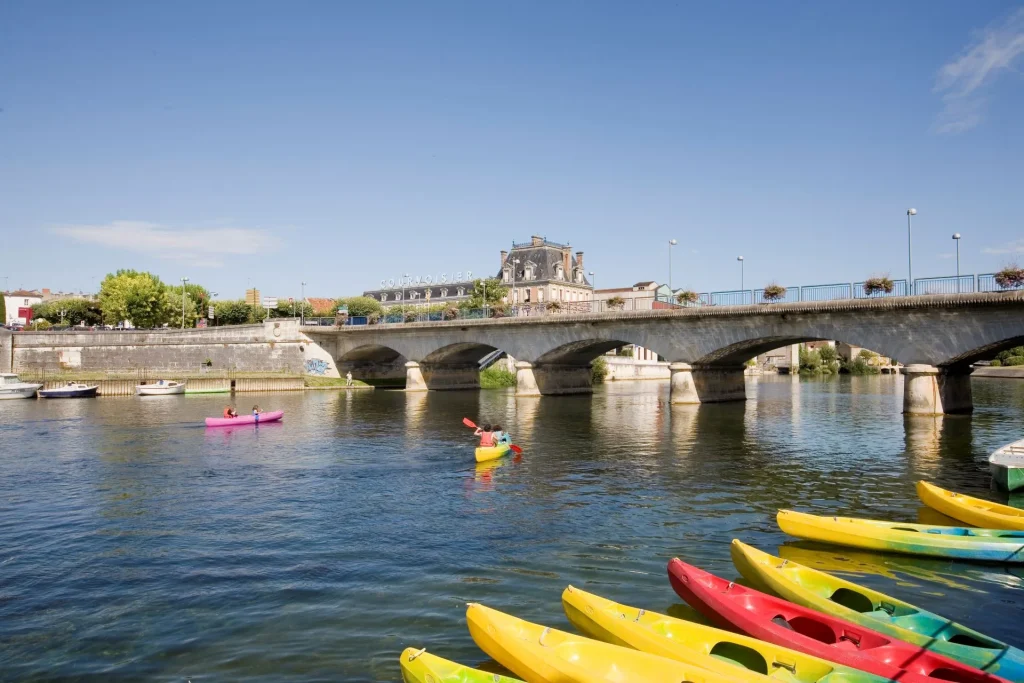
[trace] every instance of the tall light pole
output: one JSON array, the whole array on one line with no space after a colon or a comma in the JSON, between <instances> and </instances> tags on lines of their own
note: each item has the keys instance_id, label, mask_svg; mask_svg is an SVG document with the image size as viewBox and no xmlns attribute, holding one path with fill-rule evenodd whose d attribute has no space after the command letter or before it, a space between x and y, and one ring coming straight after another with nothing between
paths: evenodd
<instances>
[{"instance_id":1,"label":"tall light pole","mask_svg":"<svg viewBox=\"0 0 1024 683\"><path fill-rule=\"evenodd\" d=\"M301 292L300 315L300 325L304 325L304 307L306 300L304 294L304 289L307 284L304 280L301 284Z\"/></svg>"},{"instance_id":2,"label":"tall light pole","mask_svg":"<svg viewBox=\"0 0 1024 683\"><path fill-rule=\"evenodd\" d=\"M737 259L741 266L741 291L744 290L744 258L741 254Z\"/></svg>"},{"instance_id":3,"label":"tall light pole","mask_svg":"<svg viewBox=\"0 0 1024 683\"><path fill-rule=\"evenodd\" d=\"M908 229L908 288L910 294L914 294L913 278L912 273L912 241L911 218L912 216L917 214L917 210L914 208L907 209Z\"/></svg>"},{"instance_id":4,"label":"tall light pole","mask_svg":"<svg viewBox=\"0 0 1024 683\"><path fill-rule=\"evenodd\" d=\"M513 260L512 284L513 298L513 303L518 315L519 295L515 285L516 281L516 271L520 262L521 261L517 258Z\"/></svg>"},{"instance_id":5,"label":"tall light pole","mask_svg":"<svg viewBox=\"0 0 1024 683\"><path fill-rule=\"evenodd\" d=\"M955 241L956 247L956 265L957 287L957 291L959 294L961 290L960 279L960 267L959 244L961 237L961 233L954 233L951 238Z\"/></svg>"},{"instance_id":6,"label":"tall light pole","mask_svg":"<svg viewBox=\"0 0 1024 683\"><path fill-rule=\"evenodd\" d=\"M672 281L672 248L678 243L676 239L669 239L669 278L670 298L671 300L671 293L673 292Z\"/></svg>"},{"instance_id":7,"label":"tall light pole","mask_svg":"<svg viewBox=\"0 0 1024 683\"><path fill-rule=\"evenodd\" d=\"M218 292L210 292L210 299L208 305L212 310L214 304L213 302L215 297L218 296ZM216 324L216 316L208 316L213 318L213 326L217 325ZM209 310L206 312L209 313Z\"/></svg>"},{"instance_id":8,"label":"tall light pole","mask_svg":"<svg viewBox=\"0 0 1024 683\"><path fill-rule=\"evenodd\" d=\"M594 293L595 295L597 290L596 285L596 279L594 271L589 271L589 275L591 279L592 291L591 307L591 312L594 312L594 304L597 302L594 298Z\"/></svg>"},{"instance_id":9,"label":"tall light pole","mask_svg":"<svg viewBox=\"0 0 1024 683\"><path fill-rule=\"evenodd\" d=\"M407 280L410 278L410 274L404 274L402 278L402 297L401 312L402 318L401 322L405 324L405 311L404 307L405 301L405 289Z\"/></svg>"},{"instance_id":10,"label":"tall light pole","mask_svg":"<svg viewBox=\"0 0 1024 683\"><path fill-rule=\"evenodd\" d=\"M181 328L184 329L185 327L185 312L186 294L186 290L185 286L189 279L188 277L181 277L182 285L182 323Z\"/></svg>"}]
</instances>

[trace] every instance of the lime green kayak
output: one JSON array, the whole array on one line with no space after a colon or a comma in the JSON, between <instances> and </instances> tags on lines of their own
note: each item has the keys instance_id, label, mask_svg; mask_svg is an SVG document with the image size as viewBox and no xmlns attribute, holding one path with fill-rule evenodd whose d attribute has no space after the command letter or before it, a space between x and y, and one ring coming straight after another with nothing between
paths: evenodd
<instances>
[{"instance_id":1,"label":"lime green kayak","mask_svg":"<svg viewBox=\"0 0 1024 683\"><path fill-rule=\"evenodd\" d=\"M407 648L400 657L403 680L407 683L524 683L518 679L499 675L464 666L428 653L423 649Z\"/></svg>"}]
</instances>

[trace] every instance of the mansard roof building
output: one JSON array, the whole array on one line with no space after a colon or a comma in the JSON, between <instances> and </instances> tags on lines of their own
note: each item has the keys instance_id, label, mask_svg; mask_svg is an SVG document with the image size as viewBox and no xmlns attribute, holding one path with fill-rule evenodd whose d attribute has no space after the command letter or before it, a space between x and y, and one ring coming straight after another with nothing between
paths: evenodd
<instances>
[{"instance_id":1,"label":"mansard roof building","mask_svg":"<svg viewBox=\"0 0 1024 683\"><path fill-rule=\"evenodd\" d=\"M570 245L551 242L541 236L533 236L528 243L513 243L511 251L501 251L501 269L498 275L504 285L510 287L509 300L513 305L544 304L557 301L566 303L568 308L581 307L572 304L592 301L593 288L585 270L582 250L572 253Z\"/></svg>"}]
</instances>

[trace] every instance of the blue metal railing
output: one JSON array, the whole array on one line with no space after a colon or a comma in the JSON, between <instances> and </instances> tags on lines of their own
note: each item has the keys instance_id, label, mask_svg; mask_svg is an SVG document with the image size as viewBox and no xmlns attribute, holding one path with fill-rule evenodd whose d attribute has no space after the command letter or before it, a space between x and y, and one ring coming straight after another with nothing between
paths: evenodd
<instances>
[{"instance_id":1,"label":"blue metal railing","mask_svg":"<svg viewBox=\"0 0 1024 683\"><path fill-rule=\"evenodd\" d=\"M639 300L627 299L622 307L609 308L606 300L575 302L526 303L516 306L502 306L486 309L455 309L427 312L410 307L405 310L393 307L386 310L383 315L348 317L343 324L348 326L473 319L504 317L523 317L628 311L651 308L640 305ZM681 304L660 295L655 301L677 308L710 306L765 305L776 303L815 302L836 300L903 297L911 293L906 279L892 280L892 291L865 292L864 282L842 283L786 287L782 298L770 301L764 299L764 288L699 293L697 302ZM1022 290L1024 285L1008 288L999 287L994 273L985 274L919 278L914 280L914 295L925 295ZM330 319L318 319L320 325L339 324Z\"/></svg>"},{"instance_id":2,"label":"blue metal railing","mask_svg":"<svg viewBox=\"0 0 1024 683\"><path fill-rule=\"evenodd\" d=\"M915 279L913 290L916 295L945 294L972 293L976 291L975 275L922 278Z\"/></svg>"}]
</instances>

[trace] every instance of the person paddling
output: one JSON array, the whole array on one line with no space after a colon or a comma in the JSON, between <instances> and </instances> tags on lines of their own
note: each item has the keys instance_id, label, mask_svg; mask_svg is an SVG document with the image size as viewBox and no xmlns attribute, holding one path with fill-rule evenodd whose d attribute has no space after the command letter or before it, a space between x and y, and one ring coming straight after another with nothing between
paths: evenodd
<instances>
[{"instance_id":1,"label":"person paddling","mask_svg":"<svg viewBox=\"0 0 1024 683\"><path fill-rule=\"evenodd\" d=\"M480 447L484 448L487 447L493 447L494 443L494 437L490 423L484 423L481 427L477 427L474 433L474 435L480 436Z\"/></svg>"},{"instance_id":2,"label":"person paddling","mask_svg":"<svg viewBox=\"0 0 1024 683\"><path fill-rule=\"evenodd\" d=\"M496 424L493 428L493 438L495 445L510 445L512 441L511 435L507 432L505 432L500 424Z\"/></svg>"},{"instance_id":3,"label":"person paddling","mask_svg":"<svg viewBox=\"0 0 1024 683\"><path fill-rule=\"evenodd\" d=\"M224 407L223 416L226 419L235 418L237 417L237 413L232 406L228 405Z\"/></svg>"}]
</instances>

